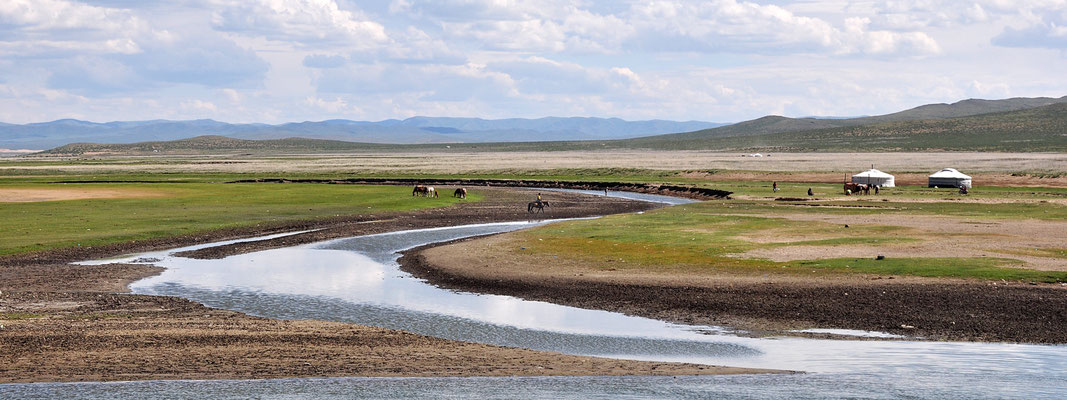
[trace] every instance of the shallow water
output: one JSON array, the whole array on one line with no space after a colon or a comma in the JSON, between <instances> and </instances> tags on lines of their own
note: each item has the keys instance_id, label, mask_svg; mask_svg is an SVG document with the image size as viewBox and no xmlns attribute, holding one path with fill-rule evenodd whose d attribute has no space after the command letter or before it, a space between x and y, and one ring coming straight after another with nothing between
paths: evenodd
<instances>
[{"instance_id":1,"label":"shallow water","mask_svg":"<svg viewBox=\"0 0 1067 400\"><path fill-rule=\"evenodd\" d=\"M644 399L648 398L695 399L818 399L836 398L889 399L911 398L920 399L958 399L1017 398L1021 399L1062 398L1063 391L1042 391L1029 388L1005 378L944 382L933 376L906 383L890 380L879 380L863 374L805 374L789 375L686 376L680 377L498 377L450 378L311 378L264 380L164 381L99 383L21 384L0 385L0 397L25 399L113 399L117 398L162 399L182 398L195 399L298 399L409 398L460 399L507 399L520 398L543 399ZM1047 388L1062 385L1062 381L1049 380L1041 383Z\"/></svg>"},{"instance_id":2,"label":"shallow water","mask_svg":"<svg viewBox=\"0 0 1067 400\"><path fill-rule=\"evenodd\" d=\"M18 398L80 397L84 398L141 397L148 393L165 397L490 397L598 398L655 397L702 398L708 397L813 398L844 397L879 398L1053 398L1067 396L1067 347L989 343L841 340L738 337L721 328L686 326L595 310L587 310L502 296L472 294L436 288L397 269L397 251L429 243L477 235L515 230L552 221L476 225L379 234L233 256L220 260L195 260L170 255L189 248L129 256L124 261L146 262L168 268L162 274L130 285L135 293L182 296L211 306L275 318L333 320L407 330L432 336L585 355L797 370L808 374L670 378L654 377L607 378L575 377L568 378L302 379L247 381L0 385L0 394Z\"/></svg>"},{"instance_id":3,"label":"shallow water","mask_svg":"<svg viewBox=\"0 0 1067 400\"><path fill-rule=\"evenodd\" d=\"M620 191L603 191L576 189L568 189L540 188L538 189L531 189L531 191L551 191L605 196L621 198L673 205L687 204L697 202L695 200L684 198L651 194L640 193Z\"/></svg>"}]
</instances>

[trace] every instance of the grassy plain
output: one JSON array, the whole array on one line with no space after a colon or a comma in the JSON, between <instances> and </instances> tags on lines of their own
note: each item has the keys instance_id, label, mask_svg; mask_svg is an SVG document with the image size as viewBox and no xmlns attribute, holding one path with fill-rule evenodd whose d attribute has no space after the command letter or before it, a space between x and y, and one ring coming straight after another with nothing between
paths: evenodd
<instances>
[{"instance_id":1,"label":"grassy plain","mask_svg":"<svg viewBox=\"0 0 1067 400\"><path fill-rule=\"evenodd\" d=\"M842 207L840 202L791 202L734 200L705 202L662 209L641 214L612 216L594 220L568 222L511 234L510 240L497 246L496 251L511 253L520 263L525 257L532 266L546 262L575 262L590 266L590 271L621 270L666 274L718 275L727 274L756 275L760 274L818 276L858 274L1051 282L1067 282L1067 272L1061 248L1036 248L1032 246L1056 246L1064 237L1037 237L1043 229L1055 233L1067 219L1067 206L1045 203L871 202L860 207ZM880 223L846 226L839 222L862 217L880 219ZM879 254L891 254L884 260L875 259ZM782 261L768 255L784 254ZM1042 268L1031 268L1030 262L1039 263ZM843 252L851 257L836 257ZM1025 261L1013 256L1028 256Z\"/></svg>"},{"instance_id":2,"label":"grassy plain","mask_svg":"<svg viewBox=\"0 0 1067 400\"><path fill-rule=\"evenodd\" d=\"M437 199L413 198L409 187L306 184L229 184L196 182L210 179L206 177L186 176L186 182L170 183L99 183L57 184L40 181L13 183L9 180L0 185L0 255L64 247L89 246L186 234L279 221L323 218L341 215L411 210L420 208L445 206L460 201L446 194ZM28 202L3 202L6 193L13 189L28 190L38 189L55 190L112 191L135 190L139 193L152 193L150 197L134 196L126 198L86 199ZM466 201L478 201L482 196L475 192ZM94 177L66 177L81 179Z\"/></svg>"},{"instance_id":3,"label":"grassy plain","mask_svg":"<svg viewBox=\"0 0 1067 400\"><path fill-rule=\"evenodd\" d=\"M583 152L441 153L424 154L384 153L333 155L62 158L0 160L0 197L4 188L56 187L154 191L154 198L92 199L0 205L1 254L174 235L273 221L316 218L451 204L447 195L434 203L412 199L405 188L310 185L222 184L234 180L258 178L481 178L664 183L716 188L733 192L734 200L707 202L648 213L573 223L516 234L530 241L536 234L540 240L529 251L590 261L607 260L610 252L622 260L609 266L671 270L818 275L849 273L1050 281L1064 281L1063 250L1067 244L1051 235L1028 247L1025 240L1056 229L1067 217L1067 155L1056 153L1029 154L993 153L784 153L762 158L698 151L587 151ZM869 197L843 196L839 182L850 172L868 168L873 164L897 175L899 186ZM976 190L962 197L955 190L924 188L926 174L945 166L955 166L975 176ZM939 237L965 243L948 251L929 251ZM1015 229L1013 239L998 244L995 229ZM840 230L851 219L868 219L861 229ZM948 230L915 221L941 219ZM894 257L874 263L873 255L883 250ZM778 182L780 192L771 192L772 182Z\"/></svg>"}]
</instances>

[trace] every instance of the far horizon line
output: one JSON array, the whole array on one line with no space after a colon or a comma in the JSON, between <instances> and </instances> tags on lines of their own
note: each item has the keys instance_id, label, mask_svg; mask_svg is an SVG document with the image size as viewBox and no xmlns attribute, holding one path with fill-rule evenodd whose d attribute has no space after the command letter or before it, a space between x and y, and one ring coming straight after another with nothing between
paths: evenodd
<instances>
[{"instance_id":1,"label":"far horizon line","mask_svg":"<svg viewBox=\"0 0 1067 400\"><path fill-rule=\"evenodd\" d=\"M472 119L488 121L513 120L535 120L552 118L571 119L579 118L588 119L600 119L607 120L616 119L628 122L662 121L675 122L692 122L728 125L759 118L768 117L782 117L798 119L810 118L815 119L841 119L860 118L890 114L930 105L950 105L968 101L998 101L1020 99L1038 99L1042 98L1055 99L1067 98L1066 95L1061 97L1049 96L1034 96L1030 97L1020 96L1007 97L994 99L972 98L967 98L950 102L939 102L919 104L912 107L883 114L866 114L850 116L818 115L788 115L773 113L769 113L756 117L723 122L693 119L687 119L683 120L659 118L631 120L616 116L609 117L587 116L553 116L531 117L511 117L495 118L460 116L436 116L418 115L402 118L389 118L378 120L365 120L342 118L331 118L319 120L290 121L277 123L259 122L231 122L210 118L175 119L159 118L136 120L113 120L105 122L97 122L74 117L58 118L53 120L21 123L12 123L0 121L0 124L17 125L45 124L68 120L98 124L105 124L119 122L142 122L163 121L174 122L211 121L235 125L239 124L252 125L256 124L265 125L279 125L301 123L311 123L333 121L343 121L377 123L392 121L404 121L416 118L437 118Z\"/></svg>"},{"instance_id":2,"label":"far horizon line","mask_svg":"<svg viewBox=\"0 0 1067 400\"><path fill-rule=\"evenodd\" d=\"M390 118L378 120L365 120L341 118L332 118L317 120L290 121L277 123L259 122L232 122L210 118L176 119L159 118L132 120L113 120L102 122L72 117L60 118L54 120L20 123L15 123L0 121L0 125L23 125L45 124L66 121L72 121L96 124L124 123L137 122L185 122L208 121L234 125L278 125L308 123L317 123L333 121L345 121L354 122L377 123L392 121L397 121L401 122L418 118L436 119L440 118L455 119L464 119L488 121L517 120L527 120L531 121L554 118L563 119L584 119L617 120L625 122L645 122L660 121L682 123L689 123L734 124L738 121L724 122L691 119L687 120L679 120L658 118L648 119L626 119L619 117L573 116L562 117L558 116L546 116L533 118L527 117L513 117L495 118L436 116L416 115L411 117L401 118ZM853 117L820 117L807 116L803 117L789 117L792 118L855 118Z\"/></svg>"}]
</instances>

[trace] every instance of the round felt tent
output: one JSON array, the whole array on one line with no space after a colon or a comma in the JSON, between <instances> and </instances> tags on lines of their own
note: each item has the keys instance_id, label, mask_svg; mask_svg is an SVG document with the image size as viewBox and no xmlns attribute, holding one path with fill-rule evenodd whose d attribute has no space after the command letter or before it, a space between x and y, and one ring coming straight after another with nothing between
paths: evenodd
<instances>
[{"instance_id":1,"label":"round felt tent","mask_svg":"<svg viewBox=\"0 0 1067 400\"><path fill-rule=\"evenodd\" d=\"M880 187L895 187L895 180L894 176L873 168L852 176L852 183L872 185L876 185Z\"/></svg>"},{"instance_id":2,"label":"round felt tent","mask_svg":"<svg viewBox=\"0 0 1067 400\"><path fill-rule=\"evenodd\" d=\"M928 187L955 188L963 187L970 188L972 187L972 177L961 173L957 170L952 168L946 168L929 176L928 181Z\"/></svg>"}]
</instances>

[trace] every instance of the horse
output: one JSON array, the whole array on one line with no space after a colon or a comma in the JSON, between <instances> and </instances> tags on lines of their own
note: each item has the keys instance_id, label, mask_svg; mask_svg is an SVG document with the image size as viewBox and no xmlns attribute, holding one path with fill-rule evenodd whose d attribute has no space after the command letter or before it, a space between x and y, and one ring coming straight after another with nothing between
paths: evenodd
<instances>
[{"instance_id":1,"label":"horse","mask_svg":"<svg viewBox=\"0 0 1067 400\"><path fill-rule=\"evenodd\" d=\"M537 212L544 213L544 207L550 206L549 202L545 201L536 201L528 203L528 213L533 213Z\"/></svg>"},{"instance_id":2,"label":"horse","mask_svg":"<svg viewBox=\"0 0 1067 400\"><path fill-rule=\"evenodd\" d=\"M467 190L464 188L457 188L453 194L453 197L458 198L465 199L467 195Z\"/></svg>"},{"instance_id":3,"label":"horse","mask_svg":"<svg viewBox=\"0 0 1067 400\"><path fill-rule=\"evenodd\" d=\"M859 194L862 192L866 192L863 194L869 194L870 188L869 186L864 184L850 183L844 183L843 190L846 195L855 194Z\"/></svg>"},{"instance_id":4,"label":"horse","mask_svg":"<svg viewBox=\"0 0 1067 400\"><path fill-rule=\"evenodd\" d=\"M438 194L434 187L430 186L420 185L416 185L413 189L412 196L430 197L434 197L434 198L438 197Z\"/></svg>"},{"instance_id":5,"label":"horse","mask_svg":"<svg viewBox=\"0 0 1067 400\"><path fill-rule=\"evenodd\" d=\"M425 197L428 193L428 187L423 185L416 185L413 189L412 196L421 196Z\"/></svg>"}]
</instances>

